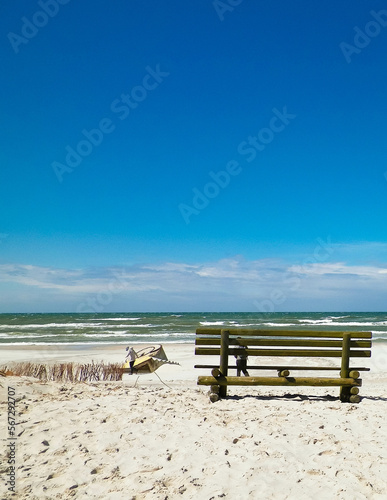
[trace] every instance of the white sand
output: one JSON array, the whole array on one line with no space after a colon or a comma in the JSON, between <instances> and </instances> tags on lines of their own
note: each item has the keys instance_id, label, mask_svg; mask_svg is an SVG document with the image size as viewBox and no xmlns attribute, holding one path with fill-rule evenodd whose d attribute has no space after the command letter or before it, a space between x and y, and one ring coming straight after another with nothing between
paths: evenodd
<instances>
[{"instance_id":1,"label":"white sand","mask_svg":"<svg viewBox=\"0 0 387 500\"><path fill-rule=\"evenodd\" d=\"M181 366L163 366L156 372L170 388L166 387L156 375L128 376L121 382L80 384L44 383L25 377L0 378L1 471L0 498L35 499L89 498L94 499L218 499L346 499L385 499L387 490L387 344L374 344L371 371L363 374L362 401L359 405L339 403L338 388L229 388L230 398L211 404L207 396L207 388L196 386L197 375L210 370L194 370L194 345L166 345L165 350L169 359L180 362ZM123 361L125 346L109 347L90 349L1 349L0 365L10 360L89 362L93 360ZM7 469L6 447L7 443L7 387L15 388L17 401L16 482L17 496L12 496L6 491Z\"/></svg>"}]
</instances>

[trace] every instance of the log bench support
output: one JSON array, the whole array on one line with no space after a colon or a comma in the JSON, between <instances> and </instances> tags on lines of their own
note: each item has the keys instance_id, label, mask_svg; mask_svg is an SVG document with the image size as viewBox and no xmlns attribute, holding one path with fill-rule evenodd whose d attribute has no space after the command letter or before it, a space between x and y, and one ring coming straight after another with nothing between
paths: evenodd
<instances>
[{"instance_id":1,"label":"log bench support","mask_svg":"<svg viewBox=\"0 0 387 500\"><path fill-rule=\"evenodd\" d=\"M198 328L197 333L196 345L205 347L196 347L195 353L201 355L219 355L219 365L196 365L195 368L212 368L211 376L198 376L198 385L205 385L210 386L209 396L212 403L227 396L227 386L293 386L340 387L340 400L343 402L360 403L359 388L363 384L360 378L360 371L369 371L369 368L362 367L350 368L350 357L371 357L371 351L362 349L371 345L372 332L310 332L262 330L220 329ZM229 356L234 355L238 352L233 346L245 346L249 355L267 356L334 357L341 357L341 367L309 366L269 365L248 366L249 370L272 369L277 371L277 376L228 376L228 370L236 366L229 366ZM290 372L308 370L340 370L340 377L290 376ZM319 350L311 349L318 347L325 350ZM277 348L271 350L268 346Z\"/></svg>"},{"instance_id":2,"label":"log bench support","mask_svg":"<svg viewBox=\"0 0 387 500\"><path fill-rule=\"evenodd\" d=\"M345 333L343 336L341 368L340 375L343 379L344 378L348 377L349 373L350 353L350 334ZM340 388L340 401L344 402L348 401L350 396L350 387L342 385Z\"/></svg>"},{"instance_id":3,"label":"log bench support","mask_svg":"<svg viewBox=\"0 0 387 500\"><path fill-rule=\"evenodd\" d=\"M229 345L229 331L222 329L221 332L221 336L220 359L220 372L223 376L227 377L228 373L228 367ZM227 384L220 386L219 396L222 398L225 398L227 394Z\"/></svg>"}]
</instances>

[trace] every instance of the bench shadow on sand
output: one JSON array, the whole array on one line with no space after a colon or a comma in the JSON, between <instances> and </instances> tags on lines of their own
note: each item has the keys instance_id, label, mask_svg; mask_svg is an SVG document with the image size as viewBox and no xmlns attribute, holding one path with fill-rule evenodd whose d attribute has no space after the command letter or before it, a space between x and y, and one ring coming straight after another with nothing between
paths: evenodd
<instances>
[{"instance_id":1,"label":"bench shadow on sand","mask_svg":"<svg viewBox=\"0 0 387 500\"><path fill-rule=\"evenodd\" d=\"M339 396L324 395L316 396L309 396L302 394L295 394L273 395L253 395L228 395L226 399L238 401L239 400L244 400L250 398L254 399L258 401L284 401L288 400L299 401L320 401L329 402L340 401ZM371 396L362 396L362 400L379 401L387 402L387 397Z\"/></svg>"}]
</instances>

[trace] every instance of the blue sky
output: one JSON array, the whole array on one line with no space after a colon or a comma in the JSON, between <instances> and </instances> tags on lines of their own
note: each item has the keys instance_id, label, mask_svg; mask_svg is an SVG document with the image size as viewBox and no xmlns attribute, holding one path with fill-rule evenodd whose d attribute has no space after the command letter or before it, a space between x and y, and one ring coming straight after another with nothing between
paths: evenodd
<instances>
[{"instance_id":1,"label":"blue sky","mask_svg":"<svg viewBox=\"0 0 387 500\"><path fill-rule=\"evenodd\" d=\"M0 312L73 311L357 311L386 311L387 297L387 185L386 96L387 11L384 1L327 1L319 4L306 1L193 0L160 2L149 0L77 2L73 0L3 1L0 7L1 114L2 146L0 150Z\"/></svg>"}]
</instances>

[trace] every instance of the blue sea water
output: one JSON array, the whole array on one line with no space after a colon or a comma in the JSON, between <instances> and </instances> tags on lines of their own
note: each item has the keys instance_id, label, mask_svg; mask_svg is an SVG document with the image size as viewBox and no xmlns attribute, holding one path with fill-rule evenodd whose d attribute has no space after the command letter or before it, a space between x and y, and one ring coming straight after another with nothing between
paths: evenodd
<instances>
[{"instance_id":1,"label":"blue sea water","mask_svg":"<svg viewBox=\"0 0 387 500\"><path fill-rule=\"evenodd\" d=\"M85 345L90 344L118 344L193 343L196 328L202 326L243 327L287 330L291 329L333 331L372 331L374 341L387 341L387 313L97 313L54 314L0 314L0 345L40 345L75 344Z\"/></svg>"}]
</instances>

